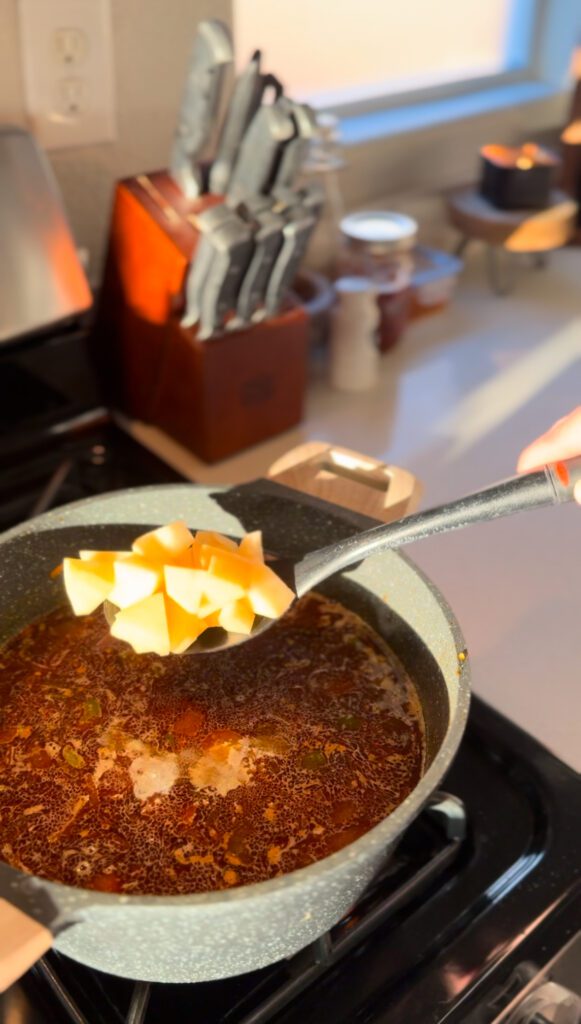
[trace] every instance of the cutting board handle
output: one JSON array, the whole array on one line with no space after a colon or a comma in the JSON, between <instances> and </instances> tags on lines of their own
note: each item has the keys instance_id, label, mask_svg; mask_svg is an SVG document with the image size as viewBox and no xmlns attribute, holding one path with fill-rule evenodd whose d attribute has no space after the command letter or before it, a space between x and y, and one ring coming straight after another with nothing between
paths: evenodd
<instances>
[{"instance_id":1,"label":"cutting board handle","mask_svg":"<svg viewBox=\"0 0 581 1024\"><path fill-rule=\"evenodd\" d=\"M422 486L416 477L410 472L347 449L320 442L310 442L293 449L275 462L269 469L268 476L284 485L387 523L393 521L414 511L418 506L422 492Z\"/></svg>"},{"instance_id":2,"label":"cutting board handle","mask_svg":"<svg viewBox=\"0 0 581 1024\"><path fill-rule=\"evenodd\" d=\"M22 976L34 963L50 949L53 943L53 935L49 929L4 899L0 898L0 992L3 992Z\"/></svg>"}]
</instances>

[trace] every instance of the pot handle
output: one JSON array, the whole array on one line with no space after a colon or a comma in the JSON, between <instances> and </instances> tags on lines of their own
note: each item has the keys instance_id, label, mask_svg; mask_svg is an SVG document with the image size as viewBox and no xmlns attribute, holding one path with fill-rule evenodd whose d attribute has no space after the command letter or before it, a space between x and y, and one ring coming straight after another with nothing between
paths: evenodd
<instances>
[{"instance_id":1,"label":"pot handle","mask_svg":"<svg viewBox=\"0 0 581 1024\"><path fill-rule=\"evenodd\" d=\"M52 947L53 935L49 929L5 900L0 897L0 992L3 992L16 981L42 956Z\"/></svg>"},{"instance_id":2,"label":"pot handle","mask_svg":"<svg viewBox=\"0 0 581 1024\"><path fill-rule=\"evenodd\" d=\"M348 449L319 442L310 442L293 449L274 463L267 472L269 477L284 485L384 522L391 522L414 511L418 506L423 489L418 479L407 470L386 464Z\"/></svg>"}]
</instances>

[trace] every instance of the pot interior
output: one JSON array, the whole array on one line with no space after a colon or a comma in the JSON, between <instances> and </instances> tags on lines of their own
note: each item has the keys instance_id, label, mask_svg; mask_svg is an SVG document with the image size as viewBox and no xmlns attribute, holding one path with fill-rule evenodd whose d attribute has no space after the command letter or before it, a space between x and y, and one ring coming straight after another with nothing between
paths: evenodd
<instances>
[{"instance_id":1,"label":"pot interior","mask_svg":"<svg viewBox=\"0 0 581 1024\"><path fill-rule=\"evenodd\" d=\"M128 549L135 537L151 528L151 524L110 524L88 526L67 526L14 536L2 551L3 604L0 619L0 645L31 621L63 603L62 577L50 575L66 554L73 554L84 548ZM400 660L416 686L423 709L426 733L426 770L441 746L449 724L450 704L444 676L434 656L420 635L372 590L348 577L340 575L319 585L317 589L328 596L340 601L367 621L385 640Z\"/></svg>"},{"instance_id":2,"label":"pot interior","mask_svg":"<svg viewBox=\"0 0 581 1024\"><path fill-rule=\"evenodd\" d=\"M400 660L416 687L424 715L426 750L425 771L429 767L442 744L449 724L450 708L446 684L440 667L426 644L407 622L369 590L349 578L338 576L318 585L316 589L329 597L339 601L361 616L377 633L381 635Z\"/></svg>"}]
</instances>

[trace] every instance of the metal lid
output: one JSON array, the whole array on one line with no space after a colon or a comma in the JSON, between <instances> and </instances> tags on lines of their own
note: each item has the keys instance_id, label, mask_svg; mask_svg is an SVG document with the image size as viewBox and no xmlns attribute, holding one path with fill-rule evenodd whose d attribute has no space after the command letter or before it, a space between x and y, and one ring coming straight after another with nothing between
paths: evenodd
<instances>
[{"instance_id":1,"label":"metal lid","mask_svg":"<svg viewBox=\"0 0 581 1024\"><path fill-rule=\"evenodd\" d=\"M369 210L350 214L341 219L340 226L341 231L352 243L378 253L383 252L405 251L411 249L415 244L418 227L417 222L407 215L394 212Z\"/></svg>"}]
</instances>

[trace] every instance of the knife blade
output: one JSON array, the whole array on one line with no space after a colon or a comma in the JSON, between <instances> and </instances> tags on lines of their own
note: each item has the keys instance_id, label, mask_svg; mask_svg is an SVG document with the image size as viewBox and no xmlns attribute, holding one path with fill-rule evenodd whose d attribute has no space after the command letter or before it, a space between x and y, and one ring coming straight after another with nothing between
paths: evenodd
<instances>
[{"instance_id":1,"label":"knife blade","mask_svg":"<svg viewBox=\"0 0 581 1024\"><path fill-rule=\"evenodd\" d=\"M199 256L203 264L202 271L197 274L195 270L197 256L190 270L186 291L188 297L185 316L181 322L186 326L191 323L190 294L190 277L192 277L192 292L197 278L198 289L192 296L192 306L195 302L199 308L197 339L206 340L222 327L225 316L235 308L237 292L252 253L252 226L244 221L235 211L228 210L229 216L206 233L200 241Z\"/></svg>"},{"instance_id":2,"label":"knife blade","mask_svg":"<svg viewBox=\"0 0 581 1024\"><path fill-rule=\"evenodd\" d=\"M276 104L260 106L253 118L243 138L228 188L227 201L231 206L235 206L246 197L269 191L282 148L295 134L295 128L293 120L289 113Z\"/></svg>"},{"instance_id":3,"label":"knife blade","mask_svg":"<svg viewBox=\"0 0 581 1024\"><path fill-rule=\"evenodd\" d=\"M250 203L248 208L243 213L250 217L254 226L253 239L254 245L252 255L239 289L235 317L228 326L234 330L249 323L263 300L268 279L274 262L283 244L283 231L284 221L282 216L273 212L268 206L253 210ZM256 197L263 200L268 197Z\"/></svg>"},{"instance_id":4,"label":"knife blade","mask_svg":"<svg viewBox=\"0 0 581 1024\"><path fill-rule=\"evenodd\" d=\"M317 124L314 112L308 105L297 103L285 97L281 97L280 103L288 112L293 119L296 127L296 132L293 138L284 147L274 178L274 186L292 187L306 156L311 140L317 133Z\"/></svg>"},{"instance_id":5,"label":"knife blade","mask_svg":"<svg viewBox=\"0 0 581 1024\"><path fill-rule=\"evenodd\" d=\"M260 73L261 54L258 49L253 55L247 67L237 79L230 101L221 133L216 156L211 167L209 177L209 191L215 194L226 194L234 166L242 138L260 105L267 88L273 88L277 99L282 93L282 85L272 74L265 75Z\"/></svg>"},{"instance_id":6,"label":"knife blade","mask_svg":"<svg viewBox=\"0 0 581 1024\"><path fill-rule=\"evenodd\" d=\"M201 171L195 164L208 141L216 113L225 72L233 59L232 41L227 27L218 20L210 19L200 23L194 43L189 65L170 158L170 174L188 198L195 198L201 193L203 186Z\"/></svg>"}]
</instances>

